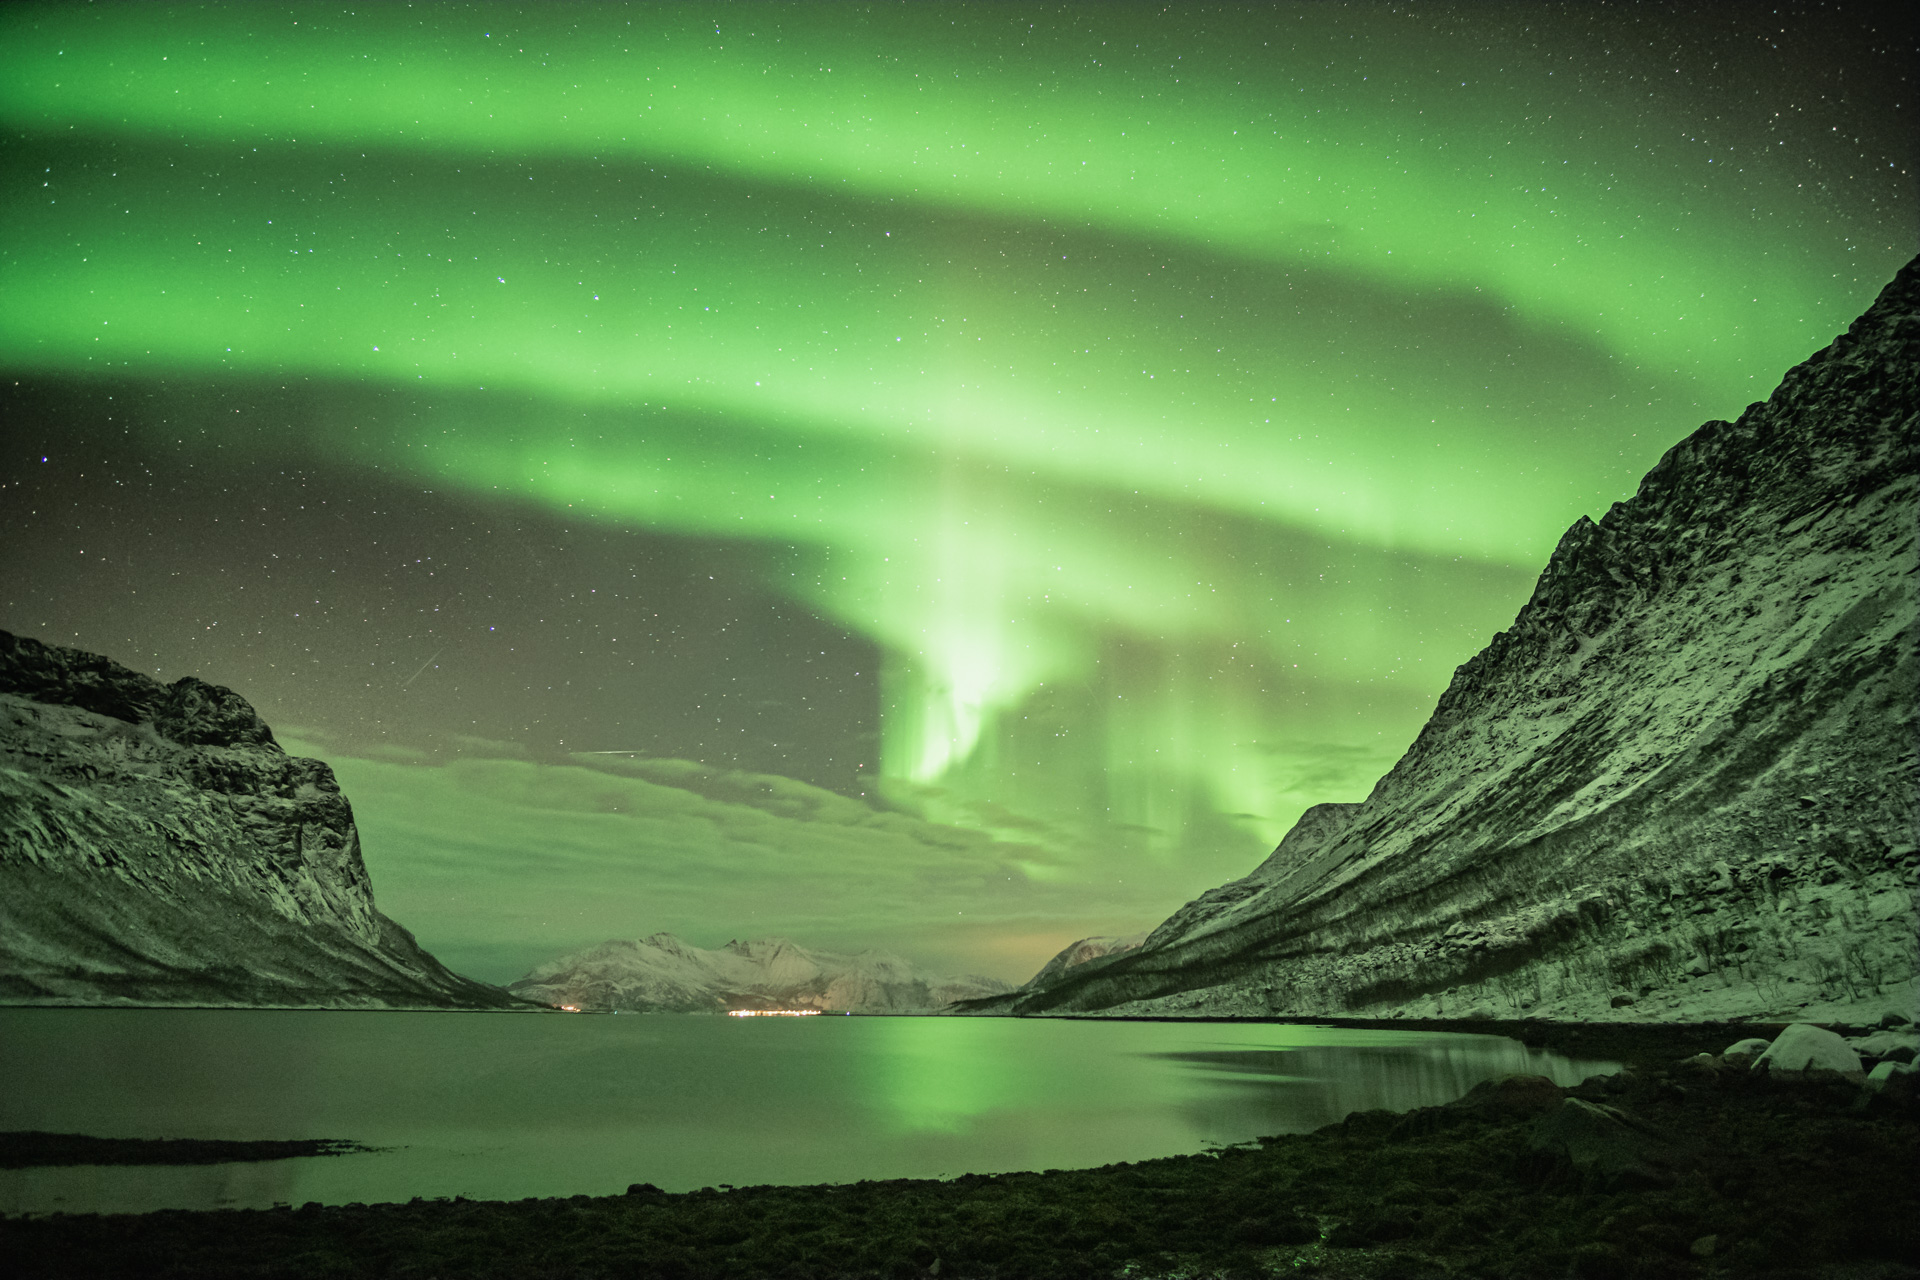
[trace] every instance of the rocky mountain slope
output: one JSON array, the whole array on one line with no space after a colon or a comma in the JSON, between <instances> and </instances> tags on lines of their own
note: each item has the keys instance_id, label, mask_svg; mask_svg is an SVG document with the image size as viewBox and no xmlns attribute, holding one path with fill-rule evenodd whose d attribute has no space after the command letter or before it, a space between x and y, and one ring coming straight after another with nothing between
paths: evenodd
<instances>
[{"instance_id":1,"label":"rocky mountain slope","mask_svg":"<svg viewBox=\"0 0 1920 1280\"><path fill-rule=\"evenodd\" d=\"M1036 990L1052 984L1069 970L1094 960L1102 959L1137 949L1149 935L1143 931L1135 934L1125 936L1099 935L1087 937L1070 944L1054 956L1026 983L1019 990Z\"/></svg>"},{"instance_id":2,"label":"rocky mountain slope","mask_svg":"<svg viewBox=\"0 0 1920 1280\"><path fill-rule=\"evenodd\" d=\"M350 807L324 762L286 756L248 702L230 690L187 677L167 686L103 657L0 632L0 1004L138 1004L361 1007L520 1007L506 992L454 975L417 946L412 935L376 910Z\"/></svg>"},{"instance_id":3,"label":"rocky mountain slope","mask_svg":"<svg viewBox=\"0 0 1920 1280\"><path fill-rule=\"evenodd\" d=\"M666 932L642 939L613 941L545 963L508 987L516 995L548 1004L581 1009L645 1012L717 1012L733 1009L810 1009L866 1013L928 1012L960 1000L982 998L1006 992L1009 984L985 977L939 977L916 972L905 959L872 950L851 956L812 950L780 938L730 942L716 951L696 948Z\"/></svg>"},{"instance_id":4,"label":"rocky mountain slope","mask_svg":"<svg viewBox=\"0 0 1920 1280\"><path fill-rule=\"evenodd\" d=\"M1362 804L1317 806L1253 873L1186 904L1131 952L1081 963L972 1011L1417 1016L1868 1017L1915 1002L1915 819L1920 673L1916 655L1916 471L1920 469L1920 259L1903 269L1864 316L1732 423L1711 421L1666 454L1631 499L1568 529L1515 623L1458 671L1417 740Z\"/></svg>"}]
</instances>

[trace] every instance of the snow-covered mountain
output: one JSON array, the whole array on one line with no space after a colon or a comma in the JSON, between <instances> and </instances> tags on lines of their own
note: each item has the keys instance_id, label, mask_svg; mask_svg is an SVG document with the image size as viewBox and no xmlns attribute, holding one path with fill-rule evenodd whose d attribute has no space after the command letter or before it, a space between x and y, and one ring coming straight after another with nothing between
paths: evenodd
<instances>
[{"instance_id":1,"label":"snow-covered mountain","mask_svg":"<svg viewBox=\"0 0 1920 1280\"><path fill-rule=\"evenodd\" d=\"M515 995L552 1005L582 1009L648 1012L716 1012L734 1009L813 1009L867 1013L927 1012L963 999L981 998L1009 991L1009 984L981 976L942 977L920 973L900 957L872 950L849 956L809 949L780 938L730 942L716 951L693 947L667 932L641 939L617 940L543 964L508 987Z\"/></svg>"},{"instance_id":2,"label":"snow-covered mountain","mask_svg":"<svg viewBox=\"0 0 1920 1280\"><path fill-rule=\"evenodd\" d=\"M518 1007L504 991L454 975L421 949L409 933L376 910L350 807L324 762L287 756L249 704L233 691L188 677L167 686L100 656L0 632L0 1004L134 1004L363 1007Z\"/></svg>"},{"instance_id":3,"label":"snow-covered mountain","mask_svg":"<svg viewBox=\"0 0 1920 1280\"><path fill-rule=\"evenodd\" d=\"M1733 422L1709 422L1666 454L1631 499L1569 528L1512 627L1459 669L1415 743L1362 804L1315 807L1252 874L1190 901L1133 950L1072 966L971 1011L1416 1016L1843 1017L1914 1005L1920 661L1916 660L1916 472L1920 470L1920 260L1915 260L1851 328Z\"/></svg>"},{"instance_id":4,"label":"snow-covered mountain","mask_svg":"<svg viewBox=\"0 0 1920 1280\"><path fill-rule=\"evenodd\" d=\"M1136 949L1145 941L1148 935L1145 931L1126 936L1096 935L1080 939L1064 948L1047 962L1020 990L1035 990L1049 985L1068 970L1098 959L1102 959Z\"/></svg>"}]
</instances>

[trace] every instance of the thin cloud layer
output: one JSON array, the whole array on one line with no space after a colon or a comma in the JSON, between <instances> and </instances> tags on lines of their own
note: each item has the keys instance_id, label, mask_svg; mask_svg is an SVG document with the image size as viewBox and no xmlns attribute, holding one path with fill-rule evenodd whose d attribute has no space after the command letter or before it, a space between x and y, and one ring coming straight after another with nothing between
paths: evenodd
<instances>
[{"instance_id":1,"label":"thin cloud layer","mask_svg":"<svg viewBox=\"0 0 1920 1280\"><path fill-rule=\"evenodd\" d=\"M289 751L326 756L353 805L381 910L407 924L428 948L458 969L494 981L510 981L544 958L608 939L669 931L708 947L735 937L786 936L817 946L847 949L882 946L921 960L1023 981L1064 941L1139 921L1195 875L1141 858L1132 866L1078 867L1060 849L1017 842L880 808L787 778L710 769L685 761L645 760L557 764L469 755L438 765L329 754L318 744L283 736Z\"/></svg>"}]
</instances>

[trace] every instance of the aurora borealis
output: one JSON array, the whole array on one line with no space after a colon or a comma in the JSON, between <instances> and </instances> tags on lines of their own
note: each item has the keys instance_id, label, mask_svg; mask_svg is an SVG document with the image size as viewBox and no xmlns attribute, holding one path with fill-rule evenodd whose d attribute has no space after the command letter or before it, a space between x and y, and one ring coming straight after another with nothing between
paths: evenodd
<instances>
[{"instance_id":1,"label":"aurora borealis","mask_svg":"<svg viewBox=\"0 0 1920 1280\"><path fill-rule=\"evenodd\" d=\"M699 944L783 932L817 946L878 945L1019 980L1074 936L1151 926L1194 892L1249 870L1309 803L1359 799L1414 736L1452 671L1513 617L1563 528L1625 496L1662 452L1709 417L1731 417L1854 317L1914 246L1910 31L1865 8L1745 16L1603 7L485 7L53 6L0 12L0 106L8 196L0 245L0 349L9 373L0 626L239 688L291 742L333 761L357 809L381 905L457 968L502 981L559 949L671 927Z\"/></svg>"}]
</instances>

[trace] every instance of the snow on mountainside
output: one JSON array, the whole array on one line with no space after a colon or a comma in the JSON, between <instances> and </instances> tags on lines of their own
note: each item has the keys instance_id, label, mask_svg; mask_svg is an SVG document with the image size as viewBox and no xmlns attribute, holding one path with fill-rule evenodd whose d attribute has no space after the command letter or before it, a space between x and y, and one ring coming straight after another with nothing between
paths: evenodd
<instances>
[{"instance_id":1,"label":"snow on mountainside","mask_svg":"<svg viewBox=\"0 0 1920 1280\"><path fill-rule=\"evenodd\" d=\"M1064 948L1047 962L1020 990L1033 990L1047 986L1066 971L1099 960L1126 953L1139 947L1147 938L1147 932L1143 931L1129 936L1096 935L1081 939Z\"/></svg>"},{"instance_id":2,"label":"snow on mountainside","mask_svg":"<svg viewBox=\"0 0 1920 1280\"><path fill-rule=\"evenodd\" d=\"M0 632L0 1003L392 1007L522 1007L503 991L454 975L418 947L410 934L376 910L349 805L324 762L286 756L248 702L230 690L188 677L167 686L100 656Z\"/></svg>"},{"instance_id":3,"label":"snow on mountainside","mask_svg":"<svg viewBox=\"0 0 1920 1280\"><path fill-rule=\"evenodd\" d=\"M1074 967L969 1011L1409 1016L1842 1017L1913 1008L1915 989L1915 803L1920 666L1916 659L1916 470L1920 468L1920 259L1904 268L1860 321L1732 423L1711 421L1666 454L1631 499L1567 531L1514 625L1458 670L1420 736L1364 803L1311 809L1263 866L1181 908L1134 951Z\"/></svg>"},{"instance_id":4,"label":"snow on mountainside","mask_svg":"<svg viewBox=\"0 0 1920 1280\"><path fill-rule=\"evenodd\" d=\"M517 995L544 1003L581 1009L650 1012L716 1012L732 1009L802 1008L867 1013L926 1012L960 1001L1007 992L1008 984L986 977L939 977L917 973L907 961L876 950L848 956L804 948L782 938L732 942L712 951L695 948L666 932L642 939L614 941L543 964L508 988Z\"/></svg>"}]
</instances>

